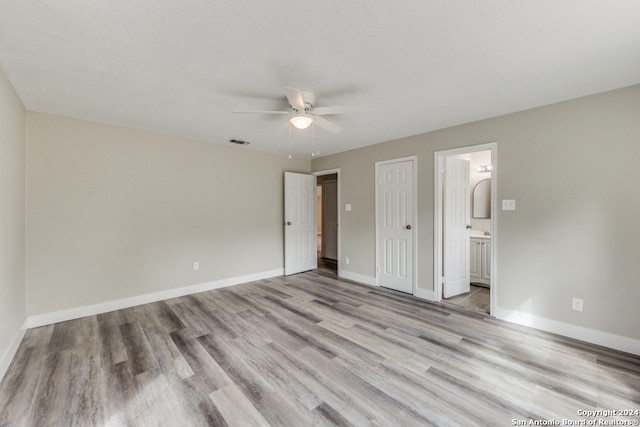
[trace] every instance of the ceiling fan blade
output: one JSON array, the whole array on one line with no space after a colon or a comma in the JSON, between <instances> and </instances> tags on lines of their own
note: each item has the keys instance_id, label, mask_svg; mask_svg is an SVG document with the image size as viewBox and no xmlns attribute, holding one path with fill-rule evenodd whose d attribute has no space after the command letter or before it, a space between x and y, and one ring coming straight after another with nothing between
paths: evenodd
<instances>
[{"instance_id":1,"label":"ceiling fan blade","mask_svg":"<svg viewBox=\"0 0 640 427\"><path fill-rule=\"evenodd\" d=\"M318 107L313 109L313 113L317 115L323 115L342 114L351 113L355 111L355 107L351 106L328 106L326 107Z\"/></svg>"},{"instance_id":2,"label":"ceiling fan blade","mask_svg":"<svg viewBox=\"0 0 640 427\"><path fill-rule=\"evenodd\" d=\"M314 116L314 123L319 126L333 133L337 133L341 131L342 129L341 127L328 120L318 116Z\"/></svg>"},{"instance_id":3,"label":"ceiling fan blade","mask_svg":"<svg viewBox=\"0 0 640 427\"><path fill-rule=\"evenodd\" d=\"M235 113L248 113L269 114L289 114L289 112L287 111L282 111L262 110L236 110L232 112Z\"/></svg>"},{"instance_id":4,"label":"ceiling fan blade","mask_svg":"<svg viewBox=\"0 0 640 427\"><path fill-rule=\"evenodd\" d=\"M299 89L287 87L283 87L282 89L286 96L289 102L290 106L299 111L304 110L305 106L304 100L301 93Z\"/></svg>"},{"instance_id":5,"label":"ceiling fan blade","mask_svg":"<svg viewBox=\"0 0 640 427\"><path fill-rule=\"evenodd\" d=\"M289 128L290 123L289 120L287 120L281 123L273 129L273 132L279 132Z\"/></svg>"}]
</instances>

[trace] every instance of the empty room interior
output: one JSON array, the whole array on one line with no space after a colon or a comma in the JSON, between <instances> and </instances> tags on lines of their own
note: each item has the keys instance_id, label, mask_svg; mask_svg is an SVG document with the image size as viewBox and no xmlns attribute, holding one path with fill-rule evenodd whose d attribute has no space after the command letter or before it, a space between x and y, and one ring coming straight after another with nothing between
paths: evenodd
<instances>
[{"instance_id":1,"label":"empty room interior","mask_svg":"<svg viewBox=\"0 0 640 427\"><path fill-rule=\"evenodd\" d=\"M592 1L333 1L87 2L6 0L0 3L0 426L85 425L105 426L206 425L227 426L378 425L416 426L525 425L637 425L640 418L640 196L640 3L634 0Z\"/></svg>"}]
</instances>

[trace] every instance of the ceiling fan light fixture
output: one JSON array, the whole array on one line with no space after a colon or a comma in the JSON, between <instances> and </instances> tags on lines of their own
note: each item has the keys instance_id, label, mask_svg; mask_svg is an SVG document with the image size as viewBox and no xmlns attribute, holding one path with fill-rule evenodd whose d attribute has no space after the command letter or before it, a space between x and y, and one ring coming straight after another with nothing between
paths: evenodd
<instances>
[{"instance_id":1,"label":"ceiling fan light fixture","mask_svg":"<svg viewBox=\"0 0 640 427\"><path fill-rule=\"evenodd\" d=\"M297 114L290 118L290 123L295 127L298 129L303 130L309 127L313 122L313 118L311 115L307 114Z\"/></svg>"}]
</instances>

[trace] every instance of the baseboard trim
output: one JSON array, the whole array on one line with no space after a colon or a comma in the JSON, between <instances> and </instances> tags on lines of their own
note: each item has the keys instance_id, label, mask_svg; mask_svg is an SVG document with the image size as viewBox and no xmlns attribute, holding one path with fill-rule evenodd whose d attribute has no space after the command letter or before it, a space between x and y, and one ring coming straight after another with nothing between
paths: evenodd
<instances>
[{"instance_id":1,"label":"baseboard trim","mask_svg":"<svg viewBox=\"0 0 640 427\"><path fill-rule=\"evenodd\" d=\"M355 282L371 286L378 286L377 281L376 283L376 278L347 271L346 272L343 268L340 272L340 277L344 279L350 280Z\"/></svg>"},{"instance_id":2,"label":"baseboard trim","mask_svg":"<svg viewBox=\"0 0 640 427\"><path fill-rule=\"evenodd\" d=\"M0 382L2 381L12 361L16 354L20 344L25 335L27 329L25 321L17 333L8 349L6 353L0 361Z\"/></svg>"},{"instance_id":3,"label":"baseboard trim","mask_svg":"<svg viewBox=\"0 0 640 427\"><path fill-rule=\"evenodd\" d=\"M494 315L496 318L522 325L576 339L594 344L637 355L640 355L640 340L570 324L549 319L522 312L507 309L500 307L496 307Z\"/></svg>"},{"instance_id":4,"label":"baseboard trim","mask_svg":"<svg viewBox=\"0 0 640 427\"><path fill-rule=\"evenodd\" d=\"M140 305L211 290L248 282L280 276L284 274L283 268L269 271L219 280L152 293L91 305L37 315L29 316L26 322L27 329L75 319L99 314Z\"/></svg>"}]
</instances>

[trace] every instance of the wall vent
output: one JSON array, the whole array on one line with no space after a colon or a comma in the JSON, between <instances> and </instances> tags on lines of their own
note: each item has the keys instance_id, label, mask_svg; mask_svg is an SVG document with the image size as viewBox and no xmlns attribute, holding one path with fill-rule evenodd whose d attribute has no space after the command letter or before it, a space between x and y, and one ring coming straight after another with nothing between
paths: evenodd
<instances>
[{"instance_id":1,"label":"wall vent","mask_svg":"<svg viewBox=\"0 0 640 427\"><path fill-rule=\"evenodd\" d=\"M248 145L251 144L247 141L239 140L235 139L231 139L229 142L239 145Z\"/></svg>"}]
</instances>

